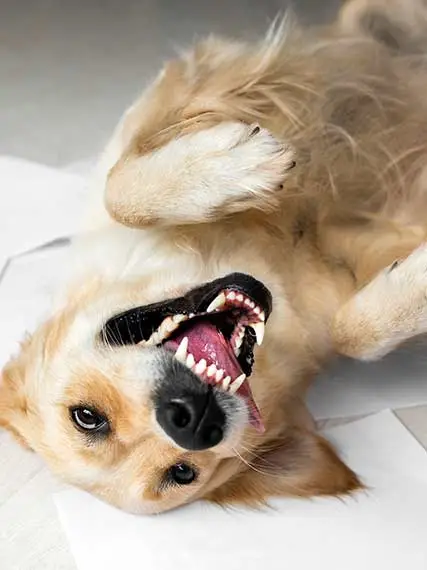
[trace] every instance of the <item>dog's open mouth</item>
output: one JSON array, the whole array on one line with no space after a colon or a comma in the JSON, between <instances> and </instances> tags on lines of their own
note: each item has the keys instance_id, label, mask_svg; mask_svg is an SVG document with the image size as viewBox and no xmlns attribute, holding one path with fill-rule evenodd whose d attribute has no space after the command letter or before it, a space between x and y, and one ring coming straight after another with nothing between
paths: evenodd
<instances>
[{"instance_id":1,"label":"dog's open mouth","mask_svg":"<svg viewBox=\"0 0 427 570\"><path fill-rule=\"evenodd\" d=\"M265 311L249 297L238 290L224 289L210 304L206 312L183 320L178 329L168 336L164 343L165 348L174 352L176 358L197 374L203 382L214 385L223 390L233 394L237 393L243 397L249 406L251 424L261 429L260 415L253 399L247 380L252 370L254 359L254 343L261 345L264 336L265 318Z\"/></svg>"},{"instance_id":2,"label":"dog's open mouth","mask_svg":"<svg viewBox=\"0 0 427 570\"><path fill-rule=\"evenodd\" d=\"M248 407L250 423L258 429L262 429L261 417L253 398L247 378L251 375L254 362L254 349L256 344L261 345L264 337L265 324L271 312L272 305L271 294L263 284L248 275L235 273L192 290L183 297L129 310L109 320L102 331L103 340L111 344L140 344L146 346L158 346L172 352L177 360L189 368L205 383L232 394L237 394L244 399Z\"/></svg>"}]
</instances>

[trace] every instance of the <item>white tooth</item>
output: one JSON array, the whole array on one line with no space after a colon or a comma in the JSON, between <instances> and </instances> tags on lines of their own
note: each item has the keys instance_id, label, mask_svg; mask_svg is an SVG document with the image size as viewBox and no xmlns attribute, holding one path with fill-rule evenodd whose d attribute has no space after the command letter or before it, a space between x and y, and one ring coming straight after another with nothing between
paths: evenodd
<instances>
[{"instance_id":1,"label":"white tooth","mask_svg":"<svg viewBox=\"0 0 427 570\"><path fill-rule=\"evenodd\" d=\"M244 298L242 294L238 294L240 295L236 295L238 296L236 297L237 301L242 302Z\"/></svg>"},{"instance_id":2,"label":"white tooth","mask_svg":"<svg viewBox=\"0 0 427 570\"><path fill-rule=\"evenodd\" d=\"M177 324L181 323L182 322L187 319L187 316L182 314L178 314L173 316L173 321Z\"/></svg>"},{"instance_id":3,"label":"white tooth","mask_svg":"<svg viewBox=\"0 0 427 570\"><path fill-rule=\"evenodd\" d=\"M228 390L229 384L230 386L231 378L230 376L226 376L226 378L224 378L222 382L222 386L224 390Z\"/></svg>"},{"instance_id":4,"label":"white tooth","mask_svg":"<svg viewBox=\"0 0 427 570\"><path fill-rule=\"evenodd\" d=\"M251 304L251 302L249 298L246 298L244 302L246 304L244 305L250 306Z\"/></svg>"},{"instance_id":5,"label":"white tooth","mask_svg":"<svg viewBox=\"0 0 427 570\"><path fill-rule=\"evenodd\" d=\"M151 334L150 341L151 339L153 344L157 344L161 343L164 337L164 336L160 334L160 330L158 333L157 331Z\"/></svg>"},{"instance_id":6,"label":"white tooth","mask_svg":"<svg viewBox=\"0 0 427 570\"><path fill-rule=\"evenodd\" d=\"M209 378L214 376L216 374L217 370L215 364L211 364L208 368L207 371L207 375Z\"/></svg>"},{"instance_id":7,"label":"white tooth","mask_svg":"<svg viewBox=\"0 0 427 570\"><path fill-rule=\"evenodd\" d=\"M188 318L191 319L196 315L193 313L189 313Z\"/></svg>"},{"instance_id":8,"label":"white tooth","mask_svg":"<svg viewBox=\"0 0 427 570\"><path fill-rule=\"evenodd\" d=\"M210 304L207 309L208 313L212 312L225 304L226 300L225 294L222 291Z\"/></svg>"},{"instance_id":9,"label":"white tooth","mask_svg":"<svg viewBox=\"0 0 427 570\"><path fill-rule=\"evenodd\" d=\"M255 305L256 304L252 301L250 301L249 305L251 309L254 309Z\"/></svg>"},{"instance_id":10,"label":"white tooth","mask_svg":"<svg viewBox=\"0 0 427 570\"><path fill-rule=\"evenodd\" d=\"M256 336L256 340L258 345L261 346L262 343L264 338L265 326L264 322L259 322L255 323L251 323L250 326L254 329Z\"/></svg>"},{"instance_id":11,"label":"white tooth","mask_svg":"<svg viewBox=\"0 0 427 570\"><path fill-rule=\"evenodd\" d=\"M168 317L161 323L160 330L164 335L171 332L172 332L177 328L177 324L173 321L172 317Z\"/></svg>"},{"instance_id":12,"label":"white tooth","mask_svg":"<svg viewBox=\"0 0 427 570\"><path fill-rule=\"evenodd\" d=\"M188 337L184 337L181 342L175 354L175 357L180 361L184 363L186 363L187 356L188 342Z\"/></svg>"},{"instance_id":13,"label":"white tooth","mask_svg":"<svg viewBox=\"0 0 427 570\"><path fill-rule=\"evenodd\" d=\"M232 394L235 394L242 385L244 382L246 378L246 376L244 373L237 378L231 384L229 388L229 392Z\"/></svg>"},{"instance_id":14,"label":"white tooth","mask_svg":"<svg viewBox=\"0 0 427 570\"><path fill-rule=\"evenodd\" d=\"M186 363L187 367L191 369L194 365L195 364L195 360L192 354L191 353L187 355Z\"/></svg>"},{"instance_id":15,"label":"white tooth","mask_svg":"<svg viewBox=\"0 0 427 570\"><path fill-rule=\"evenodd\" d=\"M221 381L223 377L224 373L225 372L221 369L216 372L215 379L217 383Z\"/></svg>"},{"instance_id":16,"label":"white tooth","mask_svg":"<svg viewBox=\"0 0 427 570\"><path fill-rule=\"evenodd\" d=\"M236 296L237 295L233 292L231 292L227 294L227 299L231 300L231 301L235 300Z\"/></svg>"},{"instance_id":17,"label":"white tooth","mask_svg":"<svg viewBox=\"0 0 427 570\"><path fill-rule=\"evenodd\" d=\"M195 368L195 372L198 374L202 374L206 369L207 364L205 359L201 359L197 364Z\"/></svg>"},{"instance_id":18,"label":"white tooth","mask_svg":"<svg viewBox=\"0 0 427 570\"><path fill-rule=\"evenodd\" d=\"M262 311L259 315L259 317L260 321L264 322L265 320L265 313L263 312Z\"/></svg>"},{"instance_id":19,"label":"white tooth","mask_svg":"<svg viewBox=\"0 0 427 570\"><path fill-rule=\"evenodd\" d=\"M259 308L257 305L254 309L254 313L257 315L259 315L261 312L260 306Z\"/></svg>"}]
</instances>

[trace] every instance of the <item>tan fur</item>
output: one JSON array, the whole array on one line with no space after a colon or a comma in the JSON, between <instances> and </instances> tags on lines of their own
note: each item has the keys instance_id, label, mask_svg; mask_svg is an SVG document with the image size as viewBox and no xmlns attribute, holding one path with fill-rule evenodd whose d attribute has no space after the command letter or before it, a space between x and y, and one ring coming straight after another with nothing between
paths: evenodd
<instances>
[{"instance_id":1,"label":"tan fur","mask_svg":"<svg viewBox=\"0 0 427 570\"><path fill-rule=\"evenodd\" d=\"M126 510L148 513L166 510L201 497L218 502L264 503L271 494L304 496L348 493L360 487L357 477L318 434L304 404L305 391L321 366L338 351L359 358L377 358L412 336L427 331L424 273L426 251L422 248L390 272L394 259L405 257L425 240L427 228L427 102L427 68L419 55L419 29L414 29L415 44L407 38L414 26L412 10L401 26L405 33L393 44L372 38L373 28L359 25L371 4L356 0L345 5L335 26L319 30L304 30L285 22L259 44L241 44L210 38L168 65L154 83L124 116L101 162L94 189L96 206L89 218L91 232L75 243L76 255L83 263L65 297L64 308L37 330L3 372L0 388L0 422L43 456L59 476ZM263 347L256 350L256 364L250 383L267 428L263 436L238 425L228 439L209 451L188 453L171 443L154 421L150 394L157 381L156 349L100 347L96 335L107 318L128 308L170 298L232 271L246 272L266 283L275 300ZM71 425L69 406L89 404L106 413L114 430L106 440L88 441ZM162 478L169 465L187 461L200 471L196 482L183 488L164 485ZM376 0L375 7L384 16L382 23L395 19L398 3ZM425 16L425 5L415 0L409 4ZM99 205L103 199L111 219Z\"/></svg>"}]
</instances>

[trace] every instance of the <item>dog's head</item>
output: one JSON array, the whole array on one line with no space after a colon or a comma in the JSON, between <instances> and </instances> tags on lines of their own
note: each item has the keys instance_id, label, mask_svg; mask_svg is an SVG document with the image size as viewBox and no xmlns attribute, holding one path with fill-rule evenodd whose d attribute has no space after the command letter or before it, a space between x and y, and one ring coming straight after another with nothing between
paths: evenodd
<instances>
[{"instance_id":1,"label":"dog's head","mask_svg":"<svg viewBox=\"0 0 427 570\"><path fill-rule=\"evenodd\" d=\"M138 513L160 512L202 497L221 502L262 502L270 495L304 495L345 492L357 486L357 478L340 461L327 443L312 431L301 403L286 383L280 364L284 360L273 340L260 348L272 309L271 295L264 285L246 274L232 274L186 291L183 295L157 302L138 284L138 299L145 298L146 304L137 304L127 296L128 309L105 315L105 304L93 304L91 294L77 298L59 316L45 324L23 344L21 353L4 369L0 386L0 424L11 430L22 442L42 455L54 471L67 481L89 491L121 508Z\"/></svg>"}]
</instances>

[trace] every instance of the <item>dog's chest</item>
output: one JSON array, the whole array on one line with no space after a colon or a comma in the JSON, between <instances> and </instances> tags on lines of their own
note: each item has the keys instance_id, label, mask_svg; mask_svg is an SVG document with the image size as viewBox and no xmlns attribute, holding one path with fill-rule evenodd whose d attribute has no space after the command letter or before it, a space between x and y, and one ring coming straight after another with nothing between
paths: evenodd
<instances>
[{"instance_id":1,"label":"dog's chest","mask_svg":"<svg viewBox=\"0 0 427 570\"><path fill-rule=\"evenodd\" d=\"M195 259L190 253L178 247L161 232L153 230L144 231L131 229L116 225L112 225L80 238L75 242L72 254L72 268L74 278L100 277L109 280L128 279L140 276L152 275L159 271L182 272L186 273L191 272Z\"/></svg>"}]
</instances>

